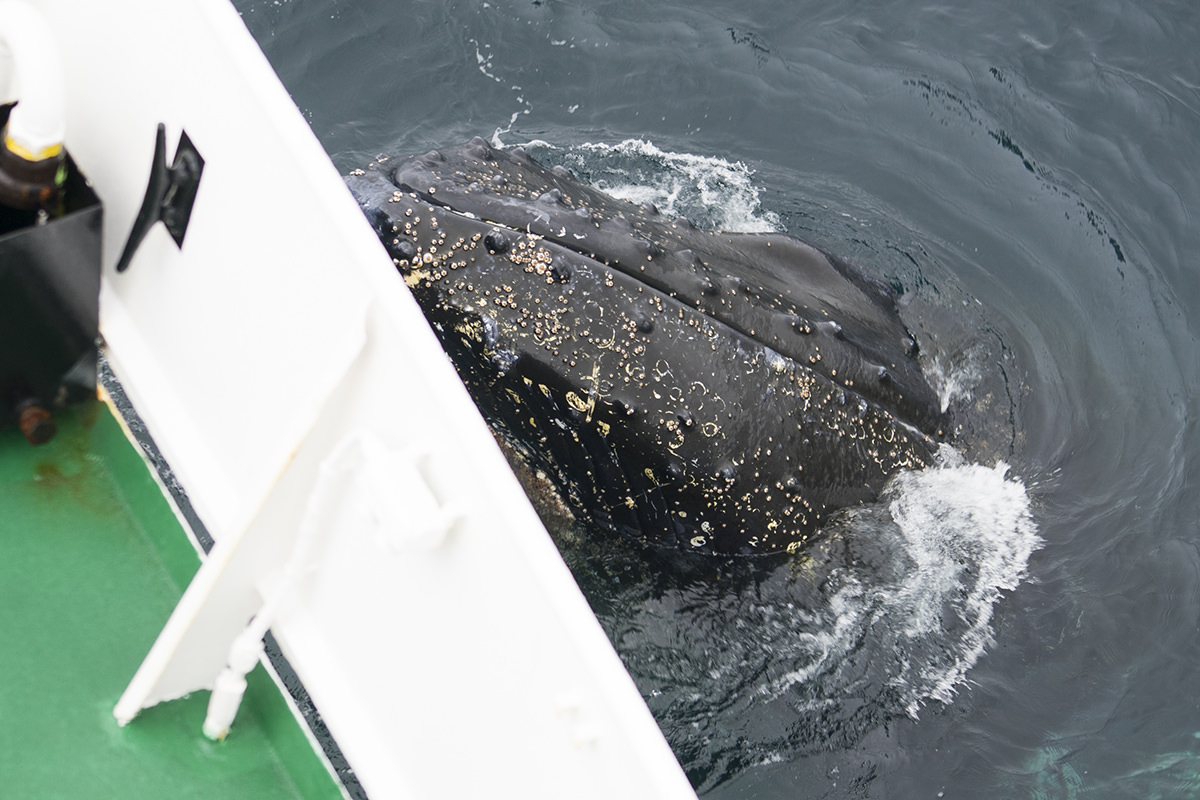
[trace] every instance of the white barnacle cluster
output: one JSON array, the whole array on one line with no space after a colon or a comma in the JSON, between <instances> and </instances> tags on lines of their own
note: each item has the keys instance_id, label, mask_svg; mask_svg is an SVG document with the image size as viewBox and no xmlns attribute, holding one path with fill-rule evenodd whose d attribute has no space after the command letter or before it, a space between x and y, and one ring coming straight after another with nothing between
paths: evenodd
<instances>
[{"instance_id":1,"label":"white barnacle cluster","mask_svg":"<svg viewBox=\"0 0 1200 800\"><path fill-rule=\"evenodd\" d=\"M526 273L535 274L545 279L545 283L550 284L556 283L557 279L553 269L553 258L549 251L540 245L541 237L532 234L528 234L514 245L508 254L508 258L515 264L522 267Z\"/></svg>"}]
</instances>

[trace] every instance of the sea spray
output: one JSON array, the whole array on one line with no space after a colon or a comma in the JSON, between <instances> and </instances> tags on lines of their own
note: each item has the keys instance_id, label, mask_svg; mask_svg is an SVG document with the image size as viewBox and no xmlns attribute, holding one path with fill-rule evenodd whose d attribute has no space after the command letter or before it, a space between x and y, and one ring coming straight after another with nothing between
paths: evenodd
<instances>
[{"instance_id":1,"label":"sea spray","mask_svg":"<svg viewBox=\"0 0 1200 800\"><path fill-rule=\"evenodd\" d=\"M1030 555L1041 544L1029 510L1029 501L1023 482L1007 477L1008 466L1002 462L992 467L961 463L955 452L943 447L943 465L921 471L899 473L885 493L890 514L897 525L913 567L899 584L889 591L888 614L905 623L897 630L914 646L921 642L933 645L925 662L896 677L909 685L906 709L912 716L927 697L949 703L955 689L992 641L991 624L994 606L1003 591L1015 589L1025 572ZM947 630L955 633L952 641L944 640Z\"/></svg>"},{"instance_id":2,"label":"sea spray","mask_svg":"<svg viewBox=\"0 0 1200 800\"><path fill-rule=\"evenodd\" d=\"M833 587L823 612L810 618L817 623L796 636L790 656L801 657L792 669L759 691L777 698L793 686L819 678L830 702L862 679L855 665L867 651L875 668L883 666L887 683L904 711L913 717L928 699L950 702L955 690L991 642L991 621L996 600L1020 583L1030 556L1040 543L1023 482L1007 477L1008 467L1003 462L992 467L965 463L950 447L942 447L940 464L923 470L901 472L888 483L878 504L846 516L832 533L849 541L848 563L831 568L823 579Z\"/></svg>"},{"instance_id":3,"label":"sea spray","mask_svg":"<svg viewBox=\"0 0 1200 800\"><path fill-rule=\"evenodd\" d=\"M759 191L752 179L753 170L741 162L731 162L718 157L666 151L643 139L627 139L617 144L587 143L563 151L539 140L526 143L525 148L548 163L560 163L576 172L581 179L616 197L640 204L651 203L667 214L686 217L703 228L733 232L776 232L782 229L778 214L762 208Z\"/></svg>"}]
</instances>

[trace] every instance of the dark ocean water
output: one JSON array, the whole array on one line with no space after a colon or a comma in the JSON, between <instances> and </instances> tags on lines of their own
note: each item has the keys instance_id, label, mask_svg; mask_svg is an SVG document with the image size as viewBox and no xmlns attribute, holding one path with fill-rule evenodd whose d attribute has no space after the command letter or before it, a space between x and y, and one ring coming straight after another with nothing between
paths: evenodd
<instances>
[{"instance_id":1,"label":"dark ocean water","mask_svg":"<svg viewBox=\"0 0 1200 800\"><path fill-rule=\"evenodd\" d=\"M763 2L392 2L385 0L237 0L236 5L335 163L345 172L381 153L419 152L479 135L570 167L589 180L721 228L785 230L852 259L902 290L909 319L944 390L972 413L959 450L942 468L899 479L881 502L834 525L826 545L776 570L749 576L730 566L723 582L663 578L628 553L565 546L563 552L693 781L705 797L1018 798L1200 798L1200 482L1196 481L1200 300L1200 8L1189 2L1015 0L1007 3Z\"/></svg>"}]
</instances>

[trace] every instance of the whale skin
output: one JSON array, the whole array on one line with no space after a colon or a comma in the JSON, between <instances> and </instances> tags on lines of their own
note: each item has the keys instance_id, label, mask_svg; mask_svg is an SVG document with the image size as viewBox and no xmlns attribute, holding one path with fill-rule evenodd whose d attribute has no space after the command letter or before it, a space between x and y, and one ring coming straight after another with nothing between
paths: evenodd
<instances>
[{"instance_id":1,"label":"whale skin","mask_svg":"<svg viewBox=\"0 0 1200 800\"><path fill-rule=\"evenodd\" d=\"M563 167L545 168L519 148L505 151L477 138L465 144L407 157L380 156L345 179L497 439L551 484L576 516L654 546L721 555L758 555L803 548L838 510L874 500L890 474L931 464L948 419L919 364L917 342L899 316L894 290L861 269L791 235L711 232L647 206L619 200L582 183Z\"/></svg>"}]
</instances>

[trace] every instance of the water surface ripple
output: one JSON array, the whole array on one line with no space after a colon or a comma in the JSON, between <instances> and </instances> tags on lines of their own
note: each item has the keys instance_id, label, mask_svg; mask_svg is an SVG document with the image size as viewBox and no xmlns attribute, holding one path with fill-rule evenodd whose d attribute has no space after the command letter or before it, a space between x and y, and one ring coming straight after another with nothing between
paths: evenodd
<instances>
[{"instance_id":1,"label":"water surface ripple","mask_svg":"<svg viewBox=\"0 0 1200 800\"><path fill-rule=\"evenodd\" d=\"M752 1L679 3L326 0L235 0L238 8L339 169L358 167L378 152L414 152L479 135L534 148L619 191L648 193L712 225L784 229L861 263L901 289L931 365L977 409L961 448L936 474L905 477L882 502L849 515L822 546L786 568L721 567L722 582L694 574L666 577L621 547L565 549L571 565L694 783L706 797L857 797L1170 798L1200 796L1200 493L1196 478L1200 211L1200 7L1184 2L1018 0L1006 4ZM688 172L686 164L729 167L728 183Z\"/></svg>"}]
</instances>

